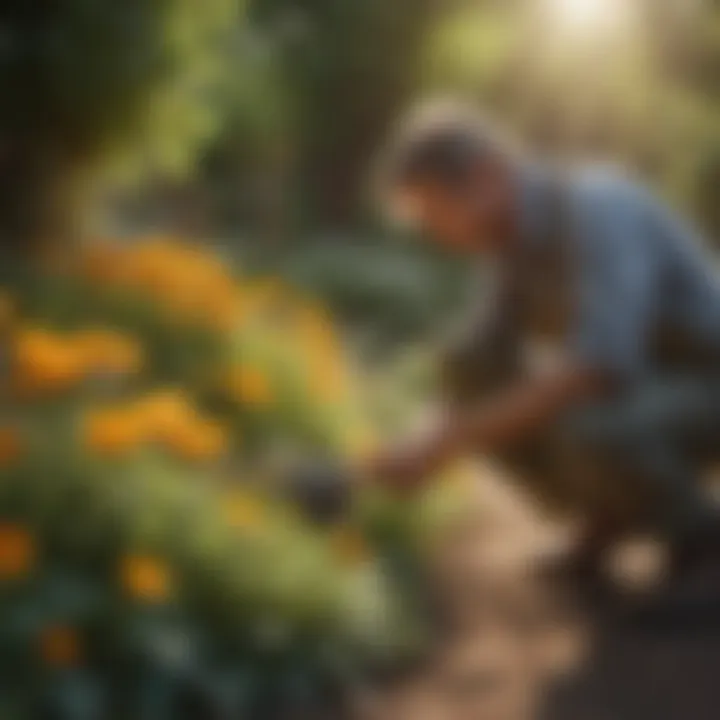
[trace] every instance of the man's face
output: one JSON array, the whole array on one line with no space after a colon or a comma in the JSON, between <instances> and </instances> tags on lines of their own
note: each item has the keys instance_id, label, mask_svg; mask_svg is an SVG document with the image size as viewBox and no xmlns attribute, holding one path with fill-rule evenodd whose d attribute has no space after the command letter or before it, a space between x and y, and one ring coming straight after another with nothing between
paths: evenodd
<instances>
[{"instance_id":1,"label":"man's face","mask_svg":"<svg viewBox=\"0 0 720 720\"><path fill-rule=\"evenodd\" d=\"M513 211L513 192L508 173L499 166L494 165L477 169L462 187L451 187L430 181L418 182L403 189L401 199L405 214L422 230L443 246L458 252L490 252L503 244L511 231Z\"/></svg>"}]
</instances>

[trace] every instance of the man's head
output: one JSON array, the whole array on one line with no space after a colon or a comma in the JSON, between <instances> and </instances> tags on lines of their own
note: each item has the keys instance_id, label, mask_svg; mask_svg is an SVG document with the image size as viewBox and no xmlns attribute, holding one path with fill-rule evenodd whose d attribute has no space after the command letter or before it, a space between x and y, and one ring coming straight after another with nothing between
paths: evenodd
<instances>
[{"instance_id":1,"label":"man's head","mask_svg":"<svg viewBox=\"0 0 720 720\"><path fill-rule=\"evenodd\" d=\"M477 251L490 250L504 243L513 232L516 200L514 173L514 155L507 143L474 112L463 107L434 105L424 108L402 124L392 141L384 169L383 192L395 217L418 226L444 245L459 251Z\"/></svg>"}]
</instances>

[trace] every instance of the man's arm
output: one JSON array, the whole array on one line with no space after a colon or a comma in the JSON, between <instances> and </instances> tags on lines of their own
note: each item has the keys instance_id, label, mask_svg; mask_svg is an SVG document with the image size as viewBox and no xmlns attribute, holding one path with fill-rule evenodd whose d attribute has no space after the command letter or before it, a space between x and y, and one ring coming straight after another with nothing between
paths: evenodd
<instances>
[{"instance_id":1,"label":"man's arm","mask_svg":"<svg viewBox=\"0 0 720 720\"><path fill-rule=\"evenodd\" d=\"M465 410L451 409L426 433L378 458L369 468L377 478L411 486L436 471L452 459L471 449L480 449L491 454L525 438L555 419L565 410L637 375L643 368L649 331L654 316L659 288L659 259L643 234L637 202L624 185L613 185L587 196L581 209L582 223L578 230L577 313L567 339L568 361L565 368L551 375L521 380L489 397L480 405Z\"/></svg>"},{"instance_id":2,"label":"man's arm","mask_svg":"<svg viewBox=\"0 0 720 720\"><path fill-rule=\"evenodd\" d=\"M410 487L437 471L455 458L471 450L493 454L532 435L573 405L601 394L608 386L608 379L603 373L576 365L543 377L521 380L485 399L480 405L463 410L454 407L445 411L430 428L405 444L376 459L369 468L370 474L397 486Z\"/></svg>"}]
</instances>

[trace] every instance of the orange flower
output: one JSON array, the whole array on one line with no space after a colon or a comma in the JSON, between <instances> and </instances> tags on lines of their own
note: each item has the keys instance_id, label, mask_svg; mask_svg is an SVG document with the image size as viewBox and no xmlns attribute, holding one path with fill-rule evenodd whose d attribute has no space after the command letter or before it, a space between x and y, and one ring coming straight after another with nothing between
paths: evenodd
<instances>
[{"instance_id":1,"label":"orange flower","mask_svg":"<svg viewBox=\"0 0 720 720\"><path fill-rule=\"evenodd\" d=\"M137 448L146 438L145 429L132 411L121 407L121 409L103 409L90 412L85 418L83 427L85 444L94 451L103 455L114 456L123 455Z\"/></svg>"},{"instance_id":2,"label":"orange flower","mask_svg":"<svg viewBox=\"0 0 720 720\"><path fill-rule=\"evenodd\" d=\"M152 556L132 555L124 558L121 564L120 573L122 586L130 596L148 602L161 603L169 598L172 588L172 574L167 564L161 559Z\"/></svg>"},{"instance_id":3,"label":"orange flower","mask_svg":"<svg viewBox=\"0 0 720 720\"><path fill-rule=\"evenodd\" d=\"M362 564L367 561L370 556L370 552L364 537L357 529L345 526L335 530L331 536L330 542L334 554L343 565L350 566L354 566Z\"/></svg>"},{"instance_id":4,"label":"orange flower","mask_svg":"<svg viewBox=\"0 0 720 720\"><path fill-rule=\"evenodd\" d=\"M5 467L16 461L21 455L24 449L24 444L21 436L15 429L7 427L0 428L0 467Z\"/></svg>"},{"instance_id":5,"label":"orange flower","mask_svg":"<svg viewBox=\"0 0 720 720\"><path fill-rule=\"evenodd\" d=\"M189 426L196 422L197 414L188 396L180 390L169 389L155 392L137 402L134 411L137 419L147 430L154 437L159 440L164 440L175 436L178 431L183 431Z\"/></svg>"},{"instance_id":6,"label":"orange flower","mask_svg":"<svg viewBox=\"0 0 720 720\"><path fill-rule=\"evenodd\" d=\"M208 323L214 328L221 331L232 329L235 325L241 321L242 317L240 310L240 302L237 293L232 285L224 286L222 284L212 289L208 289L206 296L206 307L205 311Z\"/></svg>"},{"instance_id":7,"label":"orange flower","mask_svg":"<svg viewBox=\"0 0 720 720\"><path fill-rule=\"evenodd\" d=\"M32 328L19 332L14 339L12 354L13 373L17 387L22 390L52 390L63 389L78 381L85 373L85 364L82 356L74 345L61 336L45 330Z\"/></svg>"},{"instance_id":8,"label":"orange flower","mask_svg":"<svg viewBox=\"0 0 720 720\"><path fill-rule=\"evenodd\" d=\"M228 435L222 425L211 420L203 420L189 400L181 391L168 390L156 393L138 402L133 411L136 421L148 434L158 441L163 443L183 457L192 460L203 460L218 457L228 446Z\"/></svg>"},{"instance_id":9,"label":"orange flower","mask_svg":"<svg viewBox=\"0 0 720 720\"><path fill-rule=\"evenodd\" d=\"M0 578L7 579L20 577L28 574L34 564L36 557L36 547L33 538L26 529L16 524L5 523L0 525Z\"/></svg>"},{"instance_id":10,"label":"orange flower","mask_svg":"<svg viewBox=\"0 0 720 720\"><path fill-rule=\"evenodd\" d=\"M227 332L238 326L242 321L243 317L238 305L234 302L229 302L224 306L218 307L209 319L211 327L220 332Z\"/></svg>"},{"instance_id":11,"label":"orange flower","mask_svg":"<svg viewBox=\"0 0 720 720\"><path fill-rule=\"evenodd\" d=\"M75 345L87 364L88 368L99 371L128 373L138 371L142 363L142 352L138 343L133 339L112 331L103 329L90 329L78 333L74 338Z\"/></svg>"},{"instance_id":12,"label":"orange flower","mask_svg":"<svg viewBox=\"0 0 720 720\"><path fill-rule=\"evenodd\" d=\"M54 667L67 667L75 665L80 660L81 650L78 635L72 628L62 625L55 625L44 629L40 638L40 654L47 665Z\"/></svg>"},{"instance_id":13,"label":"orange flower","mask_svg":"<svg viewBox=\"0 0 720 720\"><path fill-rule=\"evenodd\" d=\"M228 497L223 509L225 517L229 525L234 528L241 529L250 529L255 528L261 525L265 519L265 510L260 500L247 493L238 493Z\"/></svg>"},{"instance_id":14,"label":"orange flower","mask_svg":"<svg viewBox=\"0 0 720 720\"><path fill-rule=\"evenodd\" d=\"M271 404L273 400L273 391L267 375L257 368L242 365L231 372L230 381L230 390L233 396L238 400L249 405L262 407Z\"/></svg>"},{"instance_id":15,"label":"orange flower","mask_svg":"<svg viewBox=\"0 0 720 720\"><path fill-rule=\"evenodd\" d=\"M215 458L222 454L228 443L228 437L224 428L218 423L209 421L199 421L185 427L176 428L174 434L166 438L168 445L179 455L189 460L206 460Z\"/></svg>"},{"instance_id":16,"label":"orange flower","mask_svg":"<svg viewBox=\"0 0 720 720\"><path fill-rule=\"evenodd\" d=\"M167 241L159 240L136 245L129 252L127 273L129 283L142 290L149 292L157 297L166 297L179 290L179 279L175 270L172 246Z\"/></svg>"}]
</instances>

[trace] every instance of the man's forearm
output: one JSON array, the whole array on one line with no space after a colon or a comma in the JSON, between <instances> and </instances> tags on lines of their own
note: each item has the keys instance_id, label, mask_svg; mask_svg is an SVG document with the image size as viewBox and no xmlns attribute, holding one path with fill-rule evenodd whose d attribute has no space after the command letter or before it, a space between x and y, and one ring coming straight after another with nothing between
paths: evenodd
<instances>
[{"instance_id":1,"label":"man's forearm","mask_svg":"<svg viewBox=\"0 0 720 720\"><path fill-rule=\"evenodd\" d=\"M445 432L445 453L450 457L471 449L487 452L496 452L522 440L552 421L570 405L600 392L603 388L603 383L596 373L582 369L570 369L555 375L522 381L485 399L480 406L463 411L451 411L447 417Z\"/></svg>"}]
</instances>

